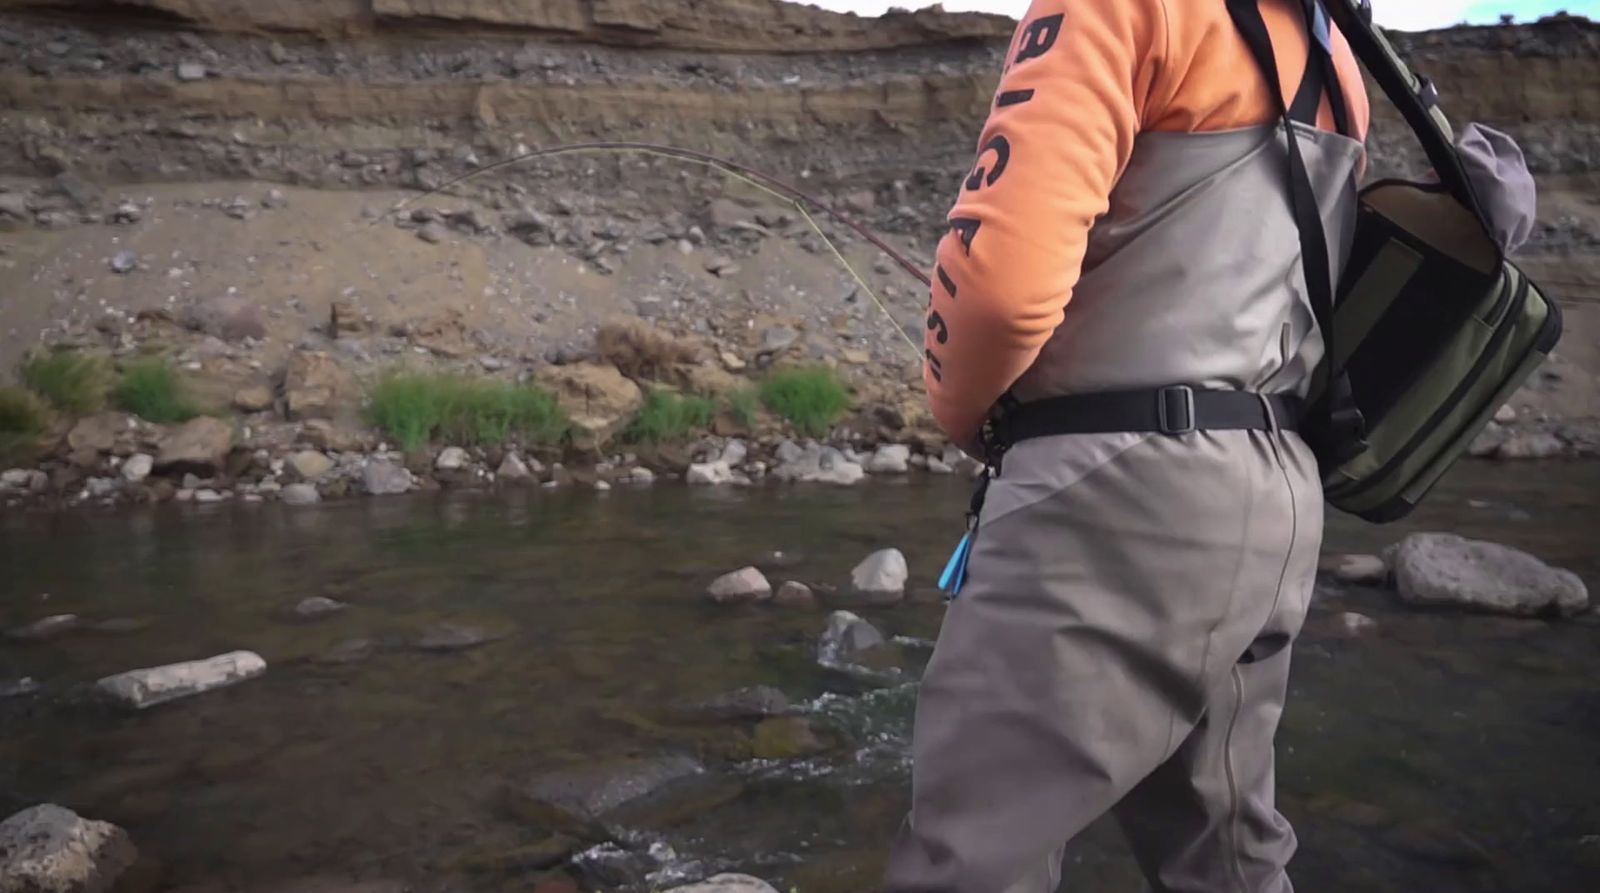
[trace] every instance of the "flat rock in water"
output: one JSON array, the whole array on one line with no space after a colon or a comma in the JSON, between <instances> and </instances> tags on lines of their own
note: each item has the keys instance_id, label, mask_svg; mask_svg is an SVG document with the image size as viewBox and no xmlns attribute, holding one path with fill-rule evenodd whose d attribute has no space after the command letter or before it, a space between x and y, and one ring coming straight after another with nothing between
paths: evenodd
<instances>
[{"instance_id":1,"label":"flat rock in water","mask_svg":"<svg viewBox=\"0 0 1600 893\"><path fill-rule=\"evenodd\" d=\"M670 893L779 893L776 889L762 880L751 876L739 874L719 874L699 883L670 889Z\"/></svg>"},{"instance_id":2,"label":"flat rock in water","mask_svg":"<svg viewBox=\"0 0 1600 893\"><path fill-rule=\"evenodd\" d=\"M852 571L851 590L873 604L897 602L903 598L909 571L905 556L897 549L890 548L878 551L867 557Z\"/></svg>"},{"instance_id":3,"label":"flat rock in water","mask_svg":"<svg viewBox=\"0 0 1600 893\"><path fill-rule=\"evenodd\" d=\"M320 619L346 610L349 606L345 603L323 596L314 596L303 599L295 605L292 612L295 617L306 620Z\"/></svg>"},{"instance_id":4,"label":"flat rock in water","mask_svg":"<svg viewBox=\"0 0 1600 893\"><path fill-rule=\"evenodd\" d=\"M103 678L94 684L96 689L104 695L126 706L140 709L225 687L260 675L266 671L266 663L259 655L248 651L236 651L206 659L135 670Z\"/></svg>"},{"instance_id":5,"label":"flat rock in water","mask_svg":"<svg viewBox=\"0 0 1600 893\"><path fill-rule=\"evenodd\" d=\"M763 601L771 597L772 593L771 585L760 571L754 567L747 567L718 578L707 588L707 596L714 602L720 604L736 604Z\"/></svg>"},{"instance_id":6,"label":"flat rock in water","mask_svg":"<svg viewBox=\"0 0 1600 893\"><path fill-rule=\"evenodd\" d=\"M825 665L841 665L854 662L864 652L884 644L884 636L873 625L849 611L836 611L829 616L828 624L819 641L817 654L819 662Z\"/></svg>"},{"instance_id":7,"label":"flat rock in water","mask_svg":"<svg viewBox=\"0 0 1600 893\"><path fill-rule=\"evenodd\" d=\"M1582 580L1570 571L1553 568L1533 556L1509 547L1440 533L1423 533L1410 535L1393 548L1391 560L1400 597L1405 603L1421 606L1450 606L1525 616L1555 614L1568 617L1588 608L1588 593Z\"/></svg>"},{"instance_id":8,"label":"flat rock in water","mask_svg":"<svg viewBox=\"0 0 1600 893\"><path fill-rule=\"evenodd\" d=\"M450 623L441 623L424 632L416 641L416 647L422 650L436 652L452 652L475 648L502 638L503 634L491 632L480 627L470 625Z\"/></svg>"},{"instance_id":9,"label":"flat rock in water","mask_svg":"<svg viewBox=\"0 0 1600 893\"><path fill-rule=\"evenodd\" d=\"M1389 567L1382 557L1376 555L1356 554L1336 554L1322 556L1319 562L1319 570L1340 582L1356 585L1381 585L1387 581L1389 574Z\"/></svg>"},{"instance_id":10,"label":"flat rock in water","mask_svg":"<svg viewBox=\"0 0 1600 893\"><path fill-rule=\"evenodd\" d=\"M80 618L74 614L59 614L49 616L19 627L7 631L6 638L19 641L43 641L67 634L79 628L81 624Z\"/></svg>"},{"instance_id":11,"label":"flat rock in water","mask_svg":"<svg viewBox=\"0 0 1600 893\"><path fill-rule=\"evenodd\" d=\"M694 717L712 720L764 719L786 713L792 708L789 699L779 690L770 686L753 686L725 693L702 702L684 707L681 712Z\"/></svg>"},{"instance_id":12,"label":"flat rock in water","mask_svg":"<svg viewBox=\"0 0 1600 893\"><path fill-rule=\"evenodd\" d=\"M138 861L138 852L122 829L107 822L87 820L70 810L54 804L41 804L19 812L0 822L0 893L105 893L113 888L118 878Z\"/></svg>"},{"instance_id":13,"label":"flat rock in water","mask_svg":"<svg viewBox=\"0 0 1600 893\"><path fill-rule=\"evenodd\" d=\"M703 774L704 768L694 760L680 755L655 758L626 760L546 773L507 792L512 811L523 819L544 826L549 830L575 833L579 836L590 836L595 826L609 814L628 804L652 794L674 782Z\"/></svg>"}]
</instances>

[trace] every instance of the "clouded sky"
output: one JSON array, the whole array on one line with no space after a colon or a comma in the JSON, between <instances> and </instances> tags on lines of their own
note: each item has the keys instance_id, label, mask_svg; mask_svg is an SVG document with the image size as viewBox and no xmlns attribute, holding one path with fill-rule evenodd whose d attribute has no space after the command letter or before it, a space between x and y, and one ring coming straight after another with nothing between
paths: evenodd
<instances>
[{"instance_id":1,"label":"clouded sky","mask_svg":"<svg viewBox=\"0 0 1600 893\"><path fill-rule=\"evenodd\" d=\"M1600 21L1600 0L1372 0L1376 18L1383 26L1404 30L1422 30L1452 25L1465 21L1480 23L1495 22L1502 13L1515 14L1519 21L1530 21L1560 9L1576 15L1584 15ZM922 0L803 0L823 7L877 16L891 7L917 8L931 4ZM1027 0L944 0L944 7L950 11L982 10L1020 17L1029 5Z\"/></svg>"}]
</instances>

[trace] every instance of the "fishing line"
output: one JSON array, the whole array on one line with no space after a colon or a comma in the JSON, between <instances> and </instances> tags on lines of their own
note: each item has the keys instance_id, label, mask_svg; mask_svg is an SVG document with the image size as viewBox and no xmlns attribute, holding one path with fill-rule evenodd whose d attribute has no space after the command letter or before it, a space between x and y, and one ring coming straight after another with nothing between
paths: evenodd
<instances>
[{"instance_id":1,"label":"fishing line","mask_svg":"<svg viewBox=\"0 0 1600 893\"><path fill-rule=\"evenodd\" d=\"M920 359L922 350L903 329L871 287L849 262L807 209L808 204L847 227L884 253L925 286L930 285L930 277L904 255L867 228L835 208L785 181L730 160L698 151L657 144L634 142L591 142L556 146L524 152L474 169L427 190L396 202L389 210L393 215L415 203L488 173L538 158L569 154L629 152L686 162L716 170L794 207L885 317L915 356ZM369 226L376 225L382 218L369 221Z\"/></svg>"}]
</instances>

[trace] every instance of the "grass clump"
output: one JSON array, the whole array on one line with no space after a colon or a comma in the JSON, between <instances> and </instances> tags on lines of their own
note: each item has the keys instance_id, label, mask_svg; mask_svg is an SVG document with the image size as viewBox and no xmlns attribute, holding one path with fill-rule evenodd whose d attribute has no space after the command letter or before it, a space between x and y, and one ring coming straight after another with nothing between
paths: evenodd
<instances>
[{"instance_id":1,"label":"grass clump","mask_svg":"<svg viewBox=\"0 0 1600 893\"><path fill-rule=\"evenodd\" d=\"M788 421L802 434L813 437L824 437L850 404L849 390L832 370L820 365L780 370L773 373L761 386L760 397L769 410Z\"/></svg>"},{"instance_id":2,"label":"grass clump","mask_svg":"<svg viewBox=\"0 0 1600 893\"><path fill-rule=\"evenodd\" d=\"M633 442L654 444L681 440L694 431L704 429L710 422L715 410L715 403L711 397L654 390L648 394L644 405L627 431L627 439Z\"/></svg>"},{"instance_id":3,"label":"grass clump","mask_svg":"<svg viewBox=\"0 0 1600 893\"><path fill-rule=\"evenodd\" d=\"M386 376L369 392L367 419L408 450L423 446L436 437L464 446L502 444L514 435L529 443L553 443L565 434L569 423L554 397L535 388L490 380L444 375L401 372Z\"/></svg>"},{"instance_id":4,"label":"grass clump","mask_svg":"<svg viewBox=\"0 0 1600 893\"><path fill-rule=\"evenodd\" d=\"M24 385L60 411L73 414L87 414L101 409L104 405L110 382L106 363L100 358L68 350L36 353L24 360L19 369L19 378Z\"/></svg>"},{"instance_id":5,"label":"grass clump","mask_svg":"<svg viewBox=\"0 0 1600 893\"><path fill-rule=\"evenodd\" d=\"M49 418L48 411L36 395L24 389L15 387L0 387L0 464L10 464L30 461L36 457L40 439L48 424Z\"/></svg>"},{"instance_id":6,"label":"grass clump","mask_svg":"<svg viewBox=\"0 0 1600 893\"><path fill-rule=\"evenodd\" d=\"M726 400L730 412L737 423L747 428L754 425L759 411L760 397L754 389L744 388L733 392L727 395Z\"/></svg>"},{"instance_id":7,"label":"grass clump","mask_svg":"<svg viewBox=\"0 0 1600 893\"><path fill-rule=\"evenodd\" d=\"M118 408L153 423L167 424L187 421L202 414L176 371L162 359L153 357L134 361L126 365L112 393L113 401Z\"/></svg>"}]
</instances>

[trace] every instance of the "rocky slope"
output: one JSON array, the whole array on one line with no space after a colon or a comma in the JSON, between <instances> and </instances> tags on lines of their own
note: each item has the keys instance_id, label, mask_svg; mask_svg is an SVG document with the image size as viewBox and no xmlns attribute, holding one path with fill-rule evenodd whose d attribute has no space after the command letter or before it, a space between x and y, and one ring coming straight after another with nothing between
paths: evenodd
<instances>
[{"instance_id":1,"label":"rocky slope","mask_svg":"<svg viewBox=\"0 0 1600 893\"><path fill-rule=\"evenodd\" d=\"M157 347L171 352L215 406L244 405L252 437L272 436L271 449L311 445L285 426L286 370L305 354L329 357L353 383L328 414L353 427L362 383L402 361L520 379L586 356L598 325L615 317L639 318L700 345L702 377L733 387L776 361L809 360L835 364L859 391L851 441L865 449L886 438L917 443L943 461L915 397L922 289L871 249L824 219L820 232L794 207L713 170L645 154L585 153L506 166L418 201L416 193L535 147L595 139L649 141L715 152L797 183L864 220L921 263L926 260L990 99L1012 23L1000 17L919 12L869 20L766 0L267 0L0 0L0 367L8 372L32 345L69 343L123 357ZM1451 115L1504 128L1521 139L1542 182L1541 226L1525 261L1565 303L1569 331L1556 360L1518 399L1512 455L1591 450L1600 401L1600 26L1563 18L1529 26L1461 29L1401 37L1402 49L1442 86ZM1404 133L1378 102L1374 174L1411 166ZM763 441L770 452L786 434L775 428ZM122 444L124 456L158 443Z\"/></svg>"}]
</instances>

